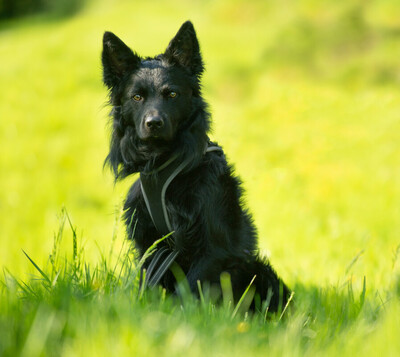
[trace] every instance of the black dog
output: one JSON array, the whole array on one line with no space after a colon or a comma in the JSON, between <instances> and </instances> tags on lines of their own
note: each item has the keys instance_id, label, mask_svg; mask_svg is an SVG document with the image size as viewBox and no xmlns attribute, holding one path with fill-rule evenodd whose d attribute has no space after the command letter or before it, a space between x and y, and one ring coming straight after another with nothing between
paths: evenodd
<instances>
[{"instance_id":1,"label":"black dog","mask_svg":"<svg viewBox=\"0 0 400 357\"><path fill-rule=\"evenodd\" d=\"M104 33L102 58L104 83L109 88L113 122L110 150L105 162L113 169L117 180L140 171L140 178L132 186L125 202L125 220L129 237L134 240L141 257L154 242L173 230L173 234L159 244L156 253L145 262L146 274L145 283L151 286L160 284L170 291L176 290L174 276L168 269L172 263L178 264L184 273L193 292L197 291L197 281L206 282L212 286L219 286L221 273L226 271L230 275L234 297L237 301L255 276L253 284L258 301L269 301L269 311L276 311L287 302L290 292L268 263L258 256L256 228L248 211L243 207L240 180L235 176L220 147L209 141L210 115L201 94L200 79L204 69L197 38L192 23L186 21L169 44L165 52L153 58L141 58L112 33Z\"/></svg>"}]
</instances>

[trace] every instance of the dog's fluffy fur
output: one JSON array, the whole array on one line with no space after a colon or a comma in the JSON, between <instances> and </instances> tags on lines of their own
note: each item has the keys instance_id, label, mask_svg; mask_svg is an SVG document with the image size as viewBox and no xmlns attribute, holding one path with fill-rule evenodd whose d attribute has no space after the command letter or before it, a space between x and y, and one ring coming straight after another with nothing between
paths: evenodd
<instances>
[{"instance_id":1,"label":"dog's fluffy fur","mask_svg":"<svg viewBox=\"0 0 400 357\"><path fill-rule=\"evenodd\" d=\"M290 292L266 260L259 257L257 245L257 234L251 215L243 206L241 185L222 151L203 152L208 142L208 132L210 128L210 115L201 93L200 81L204 67L195 31L191 22L185 22L163 53L153 58L143 58L137 55L116 36L109 32L104 33L102 58L104 83L108 87L113 121L110 150L105 162L112 168L117 180L138 172L151 172L175 154L180 162L190 158L190 163L170 184L165 197L168 215L174 232L171 245L179 252L176 262L183 271L193 292L197 293L197 281L206 282L212 286L219 286L221 272L226 272L230 274L234 296L237 301L251 281L256 276L253 284L258 301L270 300L269 309L275 311L286 304ZM148 212L140 186L140 178L131 187L125 203L125 219L129 236L134 242L141 256L160 237ZM174 275L167 272L159 283L169 291L175 291ZM167 244L164 240L160 245Z\"/></svg>"}]
</instances>

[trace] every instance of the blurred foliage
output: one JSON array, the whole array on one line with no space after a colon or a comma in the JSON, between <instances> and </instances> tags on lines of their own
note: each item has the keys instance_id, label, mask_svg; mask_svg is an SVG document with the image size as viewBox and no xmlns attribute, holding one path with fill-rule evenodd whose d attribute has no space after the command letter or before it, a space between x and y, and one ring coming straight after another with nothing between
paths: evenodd
<instances>
[{"instance_id":1,"label":"blurred foliage","mask_svg":"<svg viewBox=\"0 0 400 357\"><path fill-rule=\"evenodd\" d=\"M17 18L37 13L49 13L58 16L66 16L74 14L84 5L85 0L0 0L0 21L3 19L10 19Z\"/></svg>"},{"instance_id":2,"label":"blurred foliage","mask_svg":"<svg viewBox=\"0 0 400 357\"><path fill-rule=\"evenodd\" d=\"M271 62L282 65L290 65L302 68L315 75L319 78L339 78L351 81L370 81L376 83L392 82L398 84L400 80L399 64L391 52L390 46L394 46L398 52L400 37L400 23L382 22L375 16L374 11L379 11L386 6L387 11L394 10L399 15L399 6L390 5L390 1L375 2L357 1L343 2L341 7L325 1L325 12L316 4L316 9L306 6L302 9L304 13L282 28L278 33L276 42L266 49L264 55L267 63ZM333 14L326 14L330 6L326 5L333 5ZM305 4L314 2L303 1ZM321 10L322 14L317 10Z\"/></svg>"}]
</instances>

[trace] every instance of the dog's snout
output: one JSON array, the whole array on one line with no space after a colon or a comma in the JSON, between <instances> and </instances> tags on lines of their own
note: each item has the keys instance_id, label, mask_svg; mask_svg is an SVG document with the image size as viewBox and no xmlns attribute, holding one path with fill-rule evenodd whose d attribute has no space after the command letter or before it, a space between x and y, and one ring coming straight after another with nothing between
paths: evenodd
<instances>
[{"instance_id":1,"label":"dog's snout","mask_svg":"<svg viewBox=\"0 0 400 357\"><path fill-rule=\"evenodd\" d=\"M140 123L140 127L139 132L143 140L152 139L161 139L168 140L171 135L171 126L167 116L163 113L161 113L157 110L152 110L146 114L143 118Z\"/></svg>"},{"instance_id":2,"label":"dog's snout","mask_svg":"<svg viewBox=\"0 0 400 357\"><path fill-rule=\"evenodd\" d=\"M164 125L164 121L161 116L157 116L150 116L146 118L145 123L146 128L150 130L157 129L161 129Z\"/></svg>"}]
</instances>

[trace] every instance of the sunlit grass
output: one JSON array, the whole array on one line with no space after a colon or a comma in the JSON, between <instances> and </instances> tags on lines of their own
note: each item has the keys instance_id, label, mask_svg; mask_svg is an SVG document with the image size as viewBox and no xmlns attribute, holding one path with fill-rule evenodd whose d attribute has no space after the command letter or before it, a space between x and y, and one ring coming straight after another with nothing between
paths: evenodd
<instances>
[{"instance_id":1,"label":"sunlit grass","mask_svg":"<svg viewBox=\"0 0 400 357\"><path fill-rule=\"evenodd\" d=\"M60 217L59 230L54 239L54 244L45 266L40 266L26 253L26 257L35 269L35 277L25 280L14 278L10 272L6 273L0 297L4 303L0 307L0 328L2 335L0 342L0 354L5 355L73 355L103 354L115 356L131 353L141 355L156 354L161 356L182 355L189 353L194 356L209 355L242 355L248 353L257 356L268 352L274 355L304 355L324 352L329 355L348 352L354 353L354 347L359 346L366 352L371 348L389 352L400 345L397 337L398 323L389 317L399 309L398 293L393 288L374 293L368 290L365 277L360 291L354 291L352 281L344 281L328 288L298 284L294 287L296 292L294 300L282 311L275 315L263 313L250 314L240 310L240 302L236 307L232 302L229 290L229 277L223 277L223 303L212 299L207 290L201 290L200 299L195 299L186 289L185 281L181 281L178 295L170 296L160 289L142 291L139 281L140 262L134 259L130 246L125 244L118 252L113 245L122 237L115 237L108 254L102 254L98 263L88 262L74 225L64 209ZM59 246L68 231L73 236L67 243L73 245L72 254L65 254ZM390 341L391 349L377 340L374 331L385 331L385 341ZM344 337L347 343L338 343ZM369 343L364 340L373 336Z\"/></svg>"}]
</instances>

